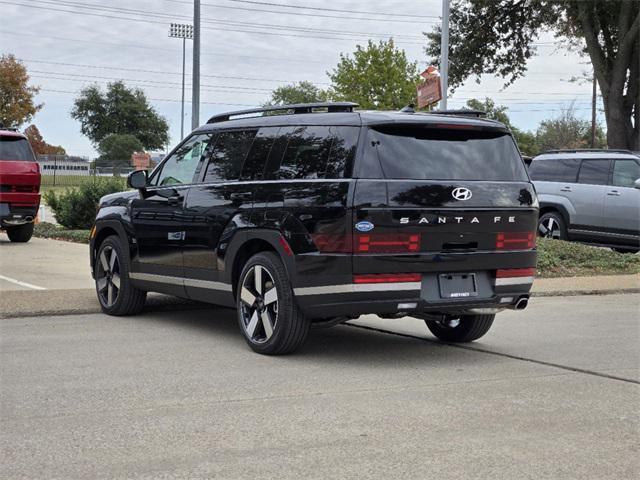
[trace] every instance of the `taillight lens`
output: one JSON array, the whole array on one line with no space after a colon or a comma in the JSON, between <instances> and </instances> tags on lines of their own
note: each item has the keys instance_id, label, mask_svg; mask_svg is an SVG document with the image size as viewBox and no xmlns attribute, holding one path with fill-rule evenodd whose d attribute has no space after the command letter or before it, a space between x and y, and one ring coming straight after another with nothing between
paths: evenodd
<instances>
[{"instance_id":1,"label":"taillight lens","mask_svg":"<svg viewBox=\"0 0 640 480\"><path fill-rule=\"evenodd\" d=\"M496 278L507 278L528 277L534 277L536 273L536 268L517 268L515 269L500 269L496 271Z\"/></svg>"},{"instance_id":2,"label":"taillight lens","mask_svg":"<svg viewBox=\"0 0 640 480\"><path fill-rule=\"evenodd\" d=\"M397 274L364 274L354 275L353 280L354 284L369 284L390 283L421 282L421 274L417 273L399 273Z\"/></svg>"},{"instance_id":3,"label":"taillight lens","mask_svg":"<svg viewBox=\"0 0 640 480\"><path fill-rule=\"evenodd\" d=\"M312 237L314 243L319 251L325 253L351 253L353 249L352 246L352 234L314 234Z\"/></svg>"},{"instance_id":4,"label":"taillight lens","mask_svg":"<svg viewBox=\"0 0 640 480\"><path fill-rule=\"evenodd\" d=\"M418 252L420 248L421 234L401 234L365 234L357 235L355 249L357 253L399 253Z\"/></svg>"},{"instance_id":5,"label":"taillight lens","mask_svg":"<svg viewBox=\"0 0 640 480\"><path fill-rule=\"evenodd\" d=\"M514 250L531 249L535 247L536 237L535 232L499 232L496 237L496 250Z\"/></svg>"}]
</instances>

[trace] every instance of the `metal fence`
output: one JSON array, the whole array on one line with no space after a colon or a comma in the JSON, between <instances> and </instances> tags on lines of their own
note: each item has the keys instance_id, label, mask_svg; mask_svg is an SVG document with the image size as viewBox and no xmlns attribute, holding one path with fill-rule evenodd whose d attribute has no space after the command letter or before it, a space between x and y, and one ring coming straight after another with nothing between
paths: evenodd
<instances>
[{"instance_id":1,"label":"metal fence","mask_svg":"<svg viewBox=\"0 0 640 480\"><path fill-rule=\"evenodd\" d=\"M119 177L124 179L128 174L134 170L132 167L112 166L105 166L95 167L94 164L87 159L79 157L73 157L48 155L50 156L40 156L37 161L40 165L41 177L41 185L46 186L79 186L87 183L94 182L101 177ZM114 162L118 165L126 164L126 162Z\"/></svg>"}]
</instances>

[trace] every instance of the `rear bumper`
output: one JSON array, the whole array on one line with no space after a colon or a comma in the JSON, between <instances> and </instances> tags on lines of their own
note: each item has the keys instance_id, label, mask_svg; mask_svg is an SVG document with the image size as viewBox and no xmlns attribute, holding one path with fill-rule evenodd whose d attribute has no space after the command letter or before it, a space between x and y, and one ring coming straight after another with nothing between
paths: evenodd
<instances>
[{"instance_id":1,"label":"rear bumper","mask_svg":"<svg viewBox=\"0 0 640 480\"><path fill-rule=\"evenodd\" d=\"M38 212L39 204L33 205L15 205L7 203L0 203L0 227L5 228L7 227L21 225L33 222Z\"/></svg>"}]
</instances>

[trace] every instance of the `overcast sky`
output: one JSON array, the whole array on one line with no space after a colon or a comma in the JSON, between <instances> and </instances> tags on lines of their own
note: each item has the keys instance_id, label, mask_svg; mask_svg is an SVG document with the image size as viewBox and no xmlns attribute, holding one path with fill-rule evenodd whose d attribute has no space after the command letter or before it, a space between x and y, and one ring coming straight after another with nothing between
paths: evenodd
<instances>
[{"instance_id":1,"label":"overcast sky","mask_svg":"<svg viewBox=\"0 0 640 480\"><path fill-rule=\"evenodd\" d=\"M180 139L180 120L181 40L168 37L169 22L191 23L193 9L191 0L112 0L106 3L95 0L0 0L0 53L13 53L27 65L33 83L42 89L36 100L45 105L34 120L48 143L63 145L69 154L94 157L95 153L90 142L80 133L79 124L69 116L75 94L84 86L121 79L144 90L156 110L169 121L172 146ZM265 102L273 88L288 82L309 80L325 88L328 84L327 71L336 66L341 52L349 53L372 37L376 40L393 36L411 60L426 66L422 33L432 28L441 15L441 0L350 0L331 2L316 0L203 0L202 13L201 102L201 124L214 113L257 105ZM578 114L590 119L591 84L568 83L568 79L592 68L587 60L554 45L552 36L546 35L539 39L538 56L530 61L529 75L504 90L502 79L485 76L478 85L473 78L456 91L449 103L449 108L462 107L467 99L488 96L507 106L513 123L521 129L535 129L541 120L558 114L560 109L574 101ZM191 126L191 103L186 103L185 131ZM187 42L187 73L191 67L191 42ZM337 9L372 13L343 13L323 9ZM312 8L285 8L279 4ZM189 101L191 93L189 88L185 96Z\"/></svg>"}]
</instances>

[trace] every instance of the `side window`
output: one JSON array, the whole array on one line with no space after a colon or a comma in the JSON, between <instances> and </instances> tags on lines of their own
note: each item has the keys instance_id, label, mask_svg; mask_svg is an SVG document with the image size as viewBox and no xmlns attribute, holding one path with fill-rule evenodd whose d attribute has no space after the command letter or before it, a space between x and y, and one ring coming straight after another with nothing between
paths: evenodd
<instances>
[{"instance_id":1,"label":"side window","mask_svg":"<svg viewBox=\"0 0 640 480\"><path fill-rule=\"evenodd\" d=\"M243 130L239 131L228 131L219 133L211 154L203 182L213 182L233 180L238 180L240 176L240 171L251 146L257 131L255 130Z\"/></svg>"},{"instance_id":2,"label":"side window","mask_svg":"<svg viewBox=\"0 0 640 480\"><path fill-rule=\"evenodd\" d=\"M333 137L333 141L324 178L344 178L352 166L356 151L360 127L331 127L330 131Z\"/></svg>"},{"instance_id":3,"label":"side window","mask_svg":"<svg viewBox=\"0 0 640 480\"><path fill-rule=\"evenodd\" d=\"M243 180L257 180L262 179L266 163L278 134L280 127L262 127L255 137L243 166L240 178Z\"/></svg>"},{"instance_id":4,"label":"side window","mask_svg":"<svg viewBox=\"0 0 640 480\"><path fill-rule=\"evenodd\" d=\"M593 160L583 160L581 166L578 177L578 183L596 185L607 185L611 160L595 159Z\"/></svg>"},{"instance_id":5,"label":"side window","mask_svg":"<svg viewBox=\"0 0 640 480\"><path fill-rule=\"evenodd\" d=\"M613 172L612 185L616 186L633 188L636 180L640 179L640 165L632 160L616 160L614 163Z\"/></svg>"},{"instance_id":6,"label":"side window","mask_svg":"<svg viewBox=\"0 0 640 480\"><path fill-rule=\"evenodd\" d=\"M282 179L307 179L324 178L333 141L329 127L313 126L298 127L291 134L277 176Z\"/></svg>"},{"instance_id":7,"label":"side window","mask_svg":"<svg viewBox=\"0 0 640 480\"><path fill-rule=\"evenodd\" d=\"M568 183L575 183L577 176L580 163L580 159L560 159L556 160L539 160L532 162L529 173L533 181L548 181Z\"/></svg>"},{"instance_id":8,"label":"side window","mask_svg":"<svg viewBox=\"0 0 640 480\"><path fill-rule=\"evenodd\" d=\"M199 174L204 154L212 138L211 134L197 135L190 138L173 153L164 163L161 170L154 180L152 178L152 184L159 186L179 184L189 184L194 182Z\"/></svg>"}]
</instances>

